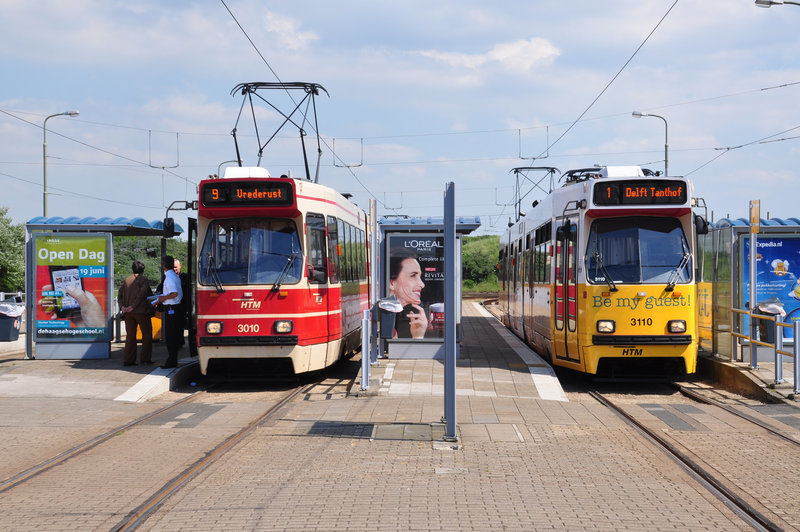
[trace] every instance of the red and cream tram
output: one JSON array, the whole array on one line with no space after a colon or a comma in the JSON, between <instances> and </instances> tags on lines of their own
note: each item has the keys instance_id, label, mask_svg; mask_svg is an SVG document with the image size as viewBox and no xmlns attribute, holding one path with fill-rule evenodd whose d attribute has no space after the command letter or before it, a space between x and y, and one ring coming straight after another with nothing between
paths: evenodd
<instances>
[{"instance_id":1,"label":"red and cream tram","mask_svg":"<svg viewBox=\"0 0 800 532\"><path fill-rule=\"evenodd\" d=\"M283 359L289 361L295 374L324 369L360 346L360 312L368 307L368 224L365 212L344 196L330 188L307 180L271 176L261 167L234 167L227 169L223 178L203 180L199 186L197 265L197 342L201 372L207 375L218 361L237 359Z\"/></svg>"}]
</instances>

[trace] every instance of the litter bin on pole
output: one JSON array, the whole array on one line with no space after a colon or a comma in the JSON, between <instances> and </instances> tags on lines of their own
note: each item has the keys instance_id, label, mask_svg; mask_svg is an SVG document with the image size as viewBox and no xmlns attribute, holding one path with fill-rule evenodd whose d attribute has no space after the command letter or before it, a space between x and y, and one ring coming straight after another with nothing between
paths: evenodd
<instances>
[{"instance_id":1,"label":"litter bin on pole","mask_svg":"<svg viewBox=\"0 0 800 532\"><path fill-rule=\"evenodd\" d=\"M773 317L776 321L780 321L781 317L786 315L783 305L777 298L771 298L757 303L755 314ZM759 339L763 342L773 344L775 343L776 331L777 327L776 322L767 320L759 319L757 325L759 333Z\"/></svg>"},{"instance_id":2,"label":"litter bin on pole","mask_svg":"<svg viewBox=\"0 0 800 532\"><path fill-rule=\"evenodd\" d=\"M379 299L378 303L380 327L379 328L380 337L385 339L388 338L393 338L395 330L396 315L403 311L403 306L394 295L390 297Z\"/></svg>"},{"instance_id":3,"label":"litter bin on pole","mask_svg":"<svg viewBox=\"0 0 800 532\"><path fill-rule=\"evenodd\" d=\"M19 338L19 334L24 306L8 303L0 303L0 341L10 342L15 341Z\"/></svg>"}]
</instances>

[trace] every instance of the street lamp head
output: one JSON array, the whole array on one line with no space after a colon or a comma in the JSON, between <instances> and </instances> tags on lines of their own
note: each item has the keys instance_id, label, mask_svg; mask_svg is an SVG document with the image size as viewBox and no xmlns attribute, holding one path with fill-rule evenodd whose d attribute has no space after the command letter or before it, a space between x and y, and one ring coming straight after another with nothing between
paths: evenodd
<instances>
[{"instance_id":1,"label":"street lamp head","mask_svg":"<svg viewBox=\"0 0 800 532\"><path fill-rule=\"evenodd\" d=\"M784 4L784 0L755 0L755 2L756 6L764 8L768 8L772 6L773 5L780 5Z\"/></svg>"},{"instance_id":2,"label":"street lamp head","mask_svg":"<svg viewBox=\"0 0 800 532\"><path fill-rule=\"evenodd\" d=\"M71 111L66 111L64 114L72 117L80 115L80 112L77 110L69 110Z\"/></svg>"},{"instance_id":3,"label":"street lamp head","mask_svg":"<svg viewBox=\"0 0 800 532\"><path fill-rule=\"evenodd\" d=\"M644 116L648 116L647 113L644 113L640 111L633 111L632 114L633 118L634 117L640 118Z\"/></svg>"}]
</instances>

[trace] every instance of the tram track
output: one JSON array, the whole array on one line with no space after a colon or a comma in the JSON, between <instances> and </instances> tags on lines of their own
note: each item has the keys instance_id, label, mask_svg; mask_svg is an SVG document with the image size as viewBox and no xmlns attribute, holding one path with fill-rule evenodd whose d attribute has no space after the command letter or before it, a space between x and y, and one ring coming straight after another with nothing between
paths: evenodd
<instances>
[{"instance_id":1,"label":"tram track","mask_svg":"<svg viewBox=\"0 0 800 532\"><path fill-rule=\"evenodd\" d=\"M69 460L87 452L101 444L111 439L127 430L194 400L207 393L207 390L200 390L128 422L115 427L97 436L71 448L51 458L33 466L0 482L0 494L17 486Z\"/></svg>"},{"instance_id":2,"label":"tram track","mask_svg":"<svg viewBox=\"0 0 800 532\"><path fill-rule=\"evenodd\" d=\"M788 434L775 428L764 422L737 409L706 396L682 385L676 384L677 389L686 396L696 401L700 402L720 408L740 418L750 422L760 427L772 435L796 446L800 448L800 441Z\"/></svg>"},{"instance_id":3,"label":"tram track","mask_svg":"<svg viewBox=\"0 0 800 532\"><path fill-rule=\"evenodd\" d=\"M310 383L293 388L262 414L240 430L230 436L179 474L165 484L144 502L128 514L125 518L111 529L115 531L130 531L134 530L151 516L170 497L230 451L247 436L263 423L268 420L284 406L299 395L305 394L314 387L317 383Z\"/></svg>"},{"instance_id":4,"label":"tram track","mask_svg":"<svg viewBox=\"0 0 800 532\"><path fill-rule=\"evenodd\" d=\"M691 452L687 450L682 450L662 435L647 426L634 415L599 392L590 390L587 394L614 412L630 426L637 430L642 436L664 452L677 463L695 480L720 500L747 524L756 530L773 531L783 530L783 527L776 523L774 519L766 515L768 509L759 509L735 492L735 487L730 486L713 474L699 463L700 458L690 456ZM775 435L779 431L774 431L753 419L742 417ZM779 435L783 438L798 444L793 439L784 435Z\"/></svg>"}]
</instances>

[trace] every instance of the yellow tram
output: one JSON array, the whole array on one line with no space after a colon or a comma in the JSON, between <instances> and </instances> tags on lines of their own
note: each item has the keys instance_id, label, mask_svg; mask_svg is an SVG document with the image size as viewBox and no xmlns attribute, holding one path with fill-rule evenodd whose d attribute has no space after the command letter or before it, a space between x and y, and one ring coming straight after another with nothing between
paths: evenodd
<instances>
[{"instance_id":1,"label":"yellow tram","mask_svg":"<svg viewBox=\"0 0 800 532\"><path fill-rule=\"evenodd\" d=\"M694 274L695 233L706 231L707 223L692 211L692 183L682 177L662 177L637 166L589 168L569 171L563 175L564 185L553 190L508 228L500 241L499 266L499 302L505 324L554 365L604 377L677 377L695 372L698 346L696 281Z\"/></svg>"}]
</instances>

